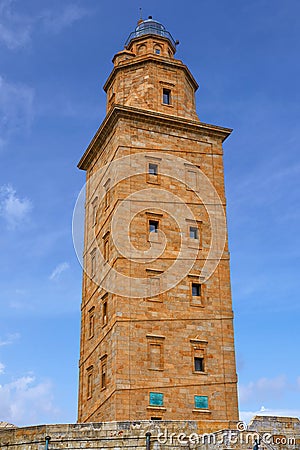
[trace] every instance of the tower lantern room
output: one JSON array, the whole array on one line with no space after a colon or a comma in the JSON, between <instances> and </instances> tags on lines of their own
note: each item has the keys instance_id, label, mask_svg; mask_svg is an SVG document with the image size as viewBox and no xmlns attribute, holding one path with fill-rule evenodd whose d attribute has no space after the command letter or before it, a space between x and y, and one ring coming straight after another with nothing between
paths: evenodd
<instances>
[{"instance_id":1,"label":"tower lantern room","mask_svg":"<svg viewBox=\"0 0 300 450\"><path fill-rule=\"evenodd\" d=\"M149 16L147 20L140 20L134 32L130 34L125 44L125 48L136 54L151 53L167 57L173 58L176 51L177 41L176 43L171 34L167 31L163 25Z\"/></svg>"},{"instance_id":2,"label":"tower lantern room","mask_svg":"<svg viewBox=\"0 0 300 450\"><path fill-rule=\"evenodd\" d=\"M116 105L135 107L173 115L199 121L196 111L195 102L195 95L198 85L187 67L180 61L174 58L177 42L163 25L149 16L148 20L140 20L136 28L129 36L125 44L125 48L116 54L113 59L114 67L104 87L107 97L107 113Z\"/></svg>"}]
</instances>

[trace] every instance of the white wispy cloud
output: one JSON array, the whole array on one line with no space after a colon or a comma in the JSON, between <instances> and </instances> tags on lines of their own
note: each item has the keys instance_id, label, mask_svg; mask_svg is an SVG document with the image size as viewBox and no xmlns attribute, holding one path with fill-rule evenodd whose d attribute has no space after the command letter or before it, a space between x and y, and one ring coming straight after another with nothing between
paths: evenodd
<instances>
[{"instance_id":1,"label":"white wispy cloud","mask_svg":"<svg viewBox=\"0 0 300 450\"><path fill-rule=\"evenodd\" d=\"M15 294L22 296L27 294L27 290L23 289L15 289Z\"/></svg>"},{"instance_id":2,"label":"white wispy cloud","mask_svg":"<svg viewBox=\"0 0 300 450\"><path fill-rule=\"evenodd\" d=\"M34 110L33 106L34 102L34 89L28 86L21 84L12 83L6 80L0 74L0 148L3 147L11 135L18 132L28 132L31 126L34 116Z\"/></svg>"},{"instance_id":3,"label":"white wispy cloud","mask_svg":"<svg viewBox=\"0 0 300 450\"><path fill-rule=\"evenodd\" d=\"M256 381L252 381L245 385L239 385L239 397L240 403L246 402L251 399L260 399L261 401L265 401L274 397L274 395L279 396L287 389L289 388L289 383L284 375L280 375L274 378L270 378L262 377Z\"/></svg>"},{"instance_id":4,"label":"white wispy cloud","mask_svg":"<svg viewBox=\"0 0 300 450\"><path fill-rule=\"evenodd\" d=\"M38 29L48 33L57 34L81 19L90 14L90 11L76 4L68 4L64 5L59 9L50 9L38 11L34 15L30 15L18 12L17 6L17 2L10 0L0 0L0 42L11 50L15 50L23 48L31 43L35 30Z\"/></svg>"},{"instance_id":5,"label":"white wispy cloud","mask_svg":"<svg viewBox=\"0 0 300 450\"><path fill-rule=\"evenodd\" d=\"M23 198L18 197L16 192L14 188L10 185L0 186L0 217L4 218L9 228L13 229L27 221L30 213L32 209L32 203L28 198Z\"/></svg>"},{"instance_id":6,"label":"white wispy cloud","mask_svg":"<svg viewBox=\"0 0 300 450\"><path fill-rule=\"evenodd\" d=\"M60 12L56 11L46 11L41 14L41 18L44 24L45 30L56 34L59 33L66 28L69 27L86 16L90 14L90 13L87 9L83 8L78 5L74 4L69 4L64 7Z\"/></svg>"},{"instance_id":7,"label":"white wispy cloud","mask_svg":"<svg viewBox=\"0 0 300 450\"><path fill-rule=\"evenodd\" d=\"M245 421L243 422L249 423L251 419L257 415L260 416L268 416L289 417L296 417L300 418L300 409L277 409L267 408L263 406L258 410L256 411L243 411L243 410L239 412L240 418L240 420Z\"/></svg>"},{"instance_id":8,"label":"white wispy cloud","mask_svg":"<svg viewBox=\"0 0 300 450\"><path fill-rule=\"evenodd\" d=\"M0 338L0 347L10 345L14 343L18 338L19 340L20 334L18 333L12 333L14 334L9 334L3 339Z\"/></svg>"},{"instance_id":9,"label":"white wispy cloud","mask_svg":"<svg viewBox=\"0 0 300 450\"><path fill-rule=\"evenodd\" d=\"M5 365L4 364L0 362L0 374L3 374L5 369Z\"/></svg>"},{"instance_id":10,"label":"white wispy cloud","mask_svg":"<svg viewBox=\"0 0 300 450\"><path fill-rule=\"evenodd\" d=\"M49 277L49 279L54 281L59 279L59 278L64 271L68 270L70 266L69 263L65 262L58 264L53 271Z\"/></svg>"},{"instance_id":11,"label":"white wispy cloud","mask_svg":"<svg viewBox=\"0 0 300 450\"><path fill-rule=\"evenodd\" d=\"M256 415L291 417L300 417L300 409L285 408L269 408L262 405L259 410L247 410L243 408L243 404L250 400L256 402L256 404L264 403L265 405L272 401L273 402L275 397L280 405L282 398L286 393L300 391L300 377L292 382L287 379L283 374L272 378L263 377L255 381L252 381L245 385L239 385L239 402L241 406L240 415L240 419L247 423Z\"/></svg>"},{"instance_id":12,"label":"white wispy cloud","mask_svg":"<svg viewBox=\"0 0 300 450\"><path fill-rule=\"evenodd\" d=\"M0 3L0 41L9 49L14 50L18 48L23 47L30 42L30 36L32 28L31 19L26 16L17 14L13 9L13 0L2 0Z\"/></svg>"},{"instance_id":13,"label":"white wispy cloud","mask_svg":"<svg viewBox=\"0 0 300 450\"><path fill-rule=\"evenodd\" d=\"M232 182L234 202L231 206L239 211L235 218L235 220L240 228L243 223L251 221L266 220L274 220L275 224L280 223L287 223L299 221L299 195L298 182L300 175L300 164L293 156L280 151L274 151L274 156L267 159L263 158L250 166L246 172L241 171ZM281 214L278 214L278 203L282 203L284 207ZM263 208L264 215L258 216L258 208ZM295 148L295 145L290 145L291 149Z\"/></svg>"},{"instance_id":14,"label":"white wispy cloud","mask_svg":"<svg viewBox=\"0 0 300 450\"><path fill-rule=\"evenodd\" d=\"M36 378L33 375L21 377L11 382L1 385L0 386L0 417L4 420L19 425L25 424L40 423L41 417L44 413L56 415L58 411L54 405L52 389L52 385L49 380L37 382Z\"/></svg>"}]
</instances>

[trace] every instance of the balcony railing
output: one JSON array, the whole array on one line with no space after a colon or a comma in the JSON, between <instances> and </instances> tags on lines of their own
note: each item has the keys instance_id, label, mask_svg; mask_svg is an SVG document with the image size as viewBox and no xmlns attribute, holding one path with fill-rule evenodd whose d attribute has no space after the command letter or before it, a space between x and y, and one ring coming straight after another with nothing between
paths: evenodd
<instances>
[{"instance_id":1,"label":"balcony railing","mask_svg":"<svg viewBox=\"0 0 300 450\"><path fill-rule=\"evenodd\" d=\"M176 47L176 43L172 36L169 32L164 29L163 25L162 25L158 23L148 23L144 22L139 25L135 31L131 33L126 41L125 46L127 47L131 41L132 40L141 36L148 35L157 35L166 38L170 41L174 48Z\"/></svg>"}]
</instances>

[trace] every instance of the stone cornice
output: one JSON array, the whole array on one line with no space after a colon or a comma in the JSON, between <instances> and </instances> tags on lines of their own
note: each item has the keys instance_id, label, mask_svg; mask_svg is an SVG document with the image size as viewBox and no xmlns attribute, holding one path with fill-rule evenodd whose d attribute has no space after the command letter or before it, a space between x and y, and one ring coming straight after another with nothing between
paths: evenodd
<instances>
[{"instance_id":1,"label":"stone cornice","mask_svg":"<svg viewBox=\"0 0 300 450\"><path fill-rule=\"evenodd\" d=\"M161 124L167 125L184 131L199 132L218 137L222 142L231 134L232 129L204 123L162 113L127 106L115 105L110 111L103 121L78 164L78 169L87 170L99 146L103 143L119 119L123 118L133 120L133 119L137 122L143 122Z\"/></svg>"},{"instance_id":2,"label":"stone cornice","mask_svg":"<svg viewBox=\"0 0 300 450\"><path fill-rule=\"evenodd\" d=\"M178 69L184 70L196 92L199 86L187 66L183 64L180 60L163 58L163 57L150 54L147 54L140 57L137 57L124 61L117 66L114 67L107 80L103 87L104 91L107 92L112 79L118 71L126 67L131 66L137 66L155 62L155 64L166 65L170 67L175 67Z\"/></svg>"}]
</instances>

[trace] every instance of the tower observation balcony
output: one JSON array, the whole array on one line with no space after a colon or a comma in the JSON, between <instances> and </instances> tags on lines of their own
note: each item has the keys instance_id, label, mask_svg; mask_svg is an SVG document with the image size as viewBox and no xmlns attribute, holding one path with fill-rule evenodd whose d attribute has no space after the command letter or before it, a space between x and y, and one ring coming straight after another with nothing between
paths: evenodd
<instances>
[{"instance_id":1,"label":"tower observation balcony","mask_svg":"<svg viewBox=\"0 0 300 450\"><path fill-rule=\"evenodd\" d=\"M177 43L172 36L165 28L162 24L152 18L152 16L149 16L148 19L139 22L134 32L131 33L125 43L125 47L127 48L132 40L146 35L155 35L163 37L169 40L175 52L176 47Z\"/></svg>"}]
</instances>

